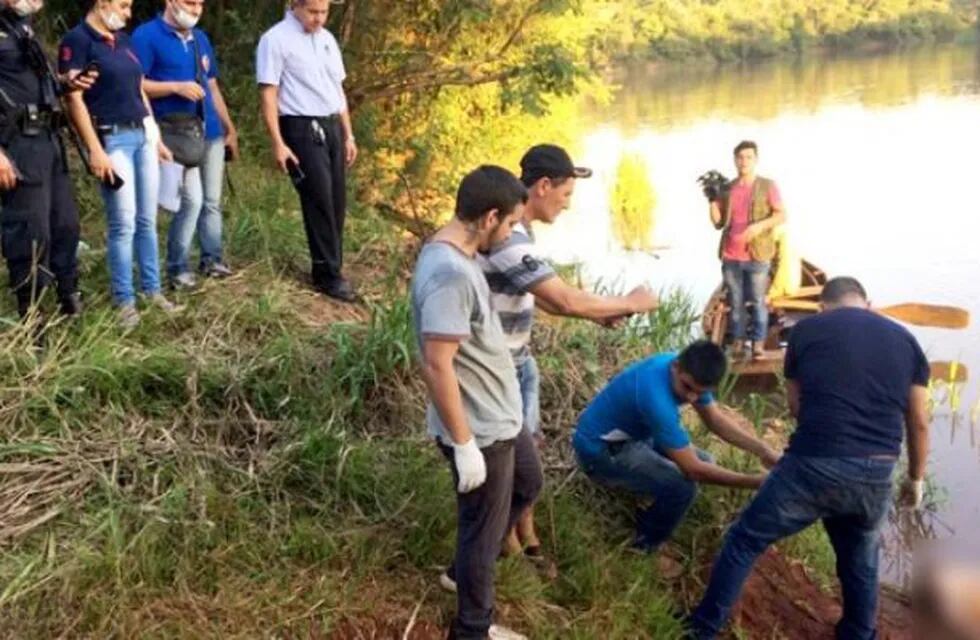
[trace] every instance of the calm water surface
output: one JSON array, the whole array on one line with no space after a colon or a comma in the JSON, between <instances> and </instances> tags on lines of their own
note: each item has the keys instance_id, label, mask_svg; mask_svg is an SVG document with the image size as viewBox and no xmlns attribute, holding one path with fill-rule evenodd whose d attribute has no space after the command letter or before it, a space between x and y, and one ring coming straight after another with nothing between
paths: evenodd
<instances>
[{"instance_id":1,"label":"calm water surface","mask_svg":"<svg viewBox=\"0 0 980 640\"><path fill-rule=\"evenodd\" d=\"M551 227L538 230L541 247L557 262L580 263L585 280L623 289L645 281L657 288L682 286L701 304L718 284L717 238L694 178L712 167L732 176L731 148L741 139L755 139L760 145L759 172L778 181L788 211L790 235L801 254L832 275L852 274L861 280L878 306L910 301L954 305L970 309L974 320L967 331L911 328L932 360L957 360L966 364L972 376L951 402L948 389L936 388L930 471L942 489L932 512L889 531L888 548L899 549L901 539L923 535L971 540L980 528L980 448L977 431L980 414L980 59L975 49L951 48L909 53L759 65L717 70L676 67L626 71L612 105L590 105L575 160L595 169L595 178L579 182L572 209ZM610 229L609 195L617 165L624 153L641 155L656 196L650 253L621 250ZM907 577L907 558L891 552L883 569L886 579L900 583Z\"/></svg>"}]
</instances>

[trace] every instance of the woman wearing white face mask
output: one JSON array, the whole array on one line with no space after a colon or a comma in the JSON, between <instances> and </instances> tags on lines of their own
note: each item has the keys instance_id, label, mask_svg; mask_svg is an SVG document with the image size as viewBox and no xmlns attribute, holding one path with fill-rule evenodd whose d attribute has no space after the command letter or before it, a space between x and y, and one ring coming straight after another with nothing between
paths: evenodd
<instances>
[{"instance_id":1,"label":"woman wearing white face mask","mask_svg":"<svg viewBox=\"0 0 980 640\"><path fill-rule=\"evenodd\" d=\"M113 301L118 308L120 325L130 329L139 322L133 278L134 247L143 294L150 304L168 313L179 310L161 294L156 226L159 173L158 156L169 160L169 151L144 126L150 112L147 97L143 90L143 70L126 34L122 30L131 15L132 0L94 0L83 22L67 34L61 42L59 56L60 72L71 77L97 68L98 77L93 87L83 94L70 94L69 113L88 150L92 172L103 182L101 191L108 219L107 251Z\"/></svg>"},{"instance_id":2,"label":"woman wearing white face mask","mask_svg":"<svg viewBox=\"0 0 980 640\"><path fill-rule=\"evenodd\" d=\"M16 13L19 17L24 18L32 15L38 12L43 6L43 0L15 0L9 3L10 9Z\"/></svg>"},{"instance_id":3,"label":"woman wearing white face mask","mask_svg":"<svg viewBox=\"0 0 980 640\"><path fill-rule=\"evenodd\" d=\"M180 149L174 144L176 161L184 165L179 207L170 224L167 245L167 272L170 284L176 289L193 288L197 282L191 262L192 243L196 233L201 252L196 270L206 277L223 278L232 274L223 259L221 202L225 160L238 158L237 132L226 105L218 81L218 66L214 50L207 34L196 26L204 10L204 0L165 0L163 13L139 26L133 33L134 48L142 63L146 74L146 88L155 116L165 125L195 119L194 126L203 128L204 149L193 164L181 160Z\"/></svg>"}]
</instances>

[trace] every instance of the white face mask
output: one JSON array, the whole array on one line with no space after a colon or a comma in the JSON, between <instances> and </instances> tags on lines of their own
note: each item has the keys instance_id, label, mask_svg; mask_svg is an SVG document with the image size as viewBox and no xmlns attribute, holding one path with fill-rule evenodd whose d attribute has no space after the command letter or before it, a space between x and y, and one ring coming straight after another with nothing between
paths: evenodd
<instances>
[{"instance_id":1,"label":"white face mask","mask_svg":"<svg viewBox=\"0 0 980 640\"><path fill-rule=\"evenodd\" d=\"M175 21L180 28L188 30L193 29L199 21L199 16L194 16L181 7L175 2L172 3L173 11L173 16Z\"/></svg>"},{"instance_id":2,"label":"white face mask","mask_svg":"<svg viewBox=\"0 0 980 640\"><path fill-rule=\"evenodd\" d=\"M26 17L37 13L41 8L43 2L36 0L17 0L9 5L12 10L20 17Z\"/></svg>"},{"instance_id":3,"label":"white face mask","mask_svg":"<svg viewBox=\"0 0 980 640\"><path fill-rule=\"evenodd\" d=\"M104 13L100 12L100 15L105 26L111 31L117 31L122 29L125 27L126 23L125 19L118 13L114 11Z\"/></svg>"}]
</instances>

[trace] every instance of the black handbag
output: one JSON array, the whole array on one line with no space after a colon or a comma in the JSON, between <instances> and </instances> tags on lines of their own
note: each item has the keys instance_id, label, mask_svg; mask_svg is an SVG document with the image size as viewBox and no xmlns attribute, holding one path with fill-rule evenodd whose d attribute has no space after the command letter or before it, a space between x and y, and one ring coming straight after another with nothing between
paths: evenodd
<instances>
[{"instance_id":1,"label":"black handbag","mask_svg":"<svg viewBox=\"0 0 980 640\"><path fill-rule=\"evenodd\" d=\"M204 160L206 149L204 122L204 106L206 96L197 102L197 108L194 113L178 112L165 115L159 119L159 127L164 144L170 149L175 162L187 168L193 168L199 166ZM195 81L206 91L196 36L193 40L195 61Z\"/></svg>"}]
</instances>

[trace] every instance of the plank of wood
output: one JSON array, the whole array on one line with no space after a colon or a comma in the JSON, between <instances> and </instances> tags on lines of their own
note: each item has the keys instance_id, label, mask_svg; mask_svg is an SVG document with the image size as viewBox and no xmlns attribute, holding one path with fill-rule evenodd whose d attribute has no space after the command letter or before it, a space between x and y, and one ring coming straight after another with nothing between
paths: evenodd
<instances>
[{"instance_id":1,"label":"plank of wood","mask_svg":"<svg viewBox=\"0 0 980 640\"><path fill-rule=\"evenodd\" d=\"M732 372L738 375L757 375L774 374L782 371L784 355L784 351L780 349L778 350L767 350L763 358L758 360L742 360L732 363Z\"/></svg>"},{"instance_id":2,"label":"plank of wood","mask_svg":"<svg viewBox=\"0 0 980 640\"><path fill-rule=\"evenodd\" d=\"M819 297L819 296L823 289L823 285L813 285L811 286L802 286L795 292L780 296L781 299L788 299L813 298Z\"/></svg>"},{"instance_id":3,"label":"plank of wood","mask_svg":"<svg viewBox=\"0 0 980 640\"><path fill-rule=\"evenodd\" d=\"M808 311L816 313L820 311L820 303L808 300L800 300L781 297L770 300L769 304L774 308L780 309L802 311Z\"/></svg>"}]
</instances>

